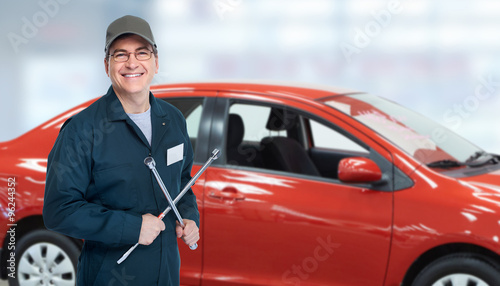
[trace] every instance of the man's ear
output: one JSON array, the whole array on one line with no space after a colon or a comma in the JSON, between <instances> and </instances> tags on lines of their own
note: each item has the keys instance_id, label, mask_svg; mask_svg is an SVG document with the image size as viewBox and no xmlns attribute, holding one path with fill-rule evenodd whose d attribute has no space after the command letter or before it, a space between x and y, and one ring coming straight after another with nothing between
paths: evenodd
<instances>
[{"instance_id":1,"label":"man's ear","mask_svg":"<svg viewBox=\"0 0 500 286\"><path fill-rule=\"evenodd\" d=\"M158 57L156 54L155 59L156 67L155 74L158 74L159 68L159 62Z\"/></svg>"},{"instance_id":2,"label":"man's ear","mask_svg":"<svg viewBox=\"0 0 500 286\"><path fill-rule=\"evenodd\" d=\"M109 62L107 58L104 58L105 71L108 77L109 77Z\"/></svg>"}]
</instances>

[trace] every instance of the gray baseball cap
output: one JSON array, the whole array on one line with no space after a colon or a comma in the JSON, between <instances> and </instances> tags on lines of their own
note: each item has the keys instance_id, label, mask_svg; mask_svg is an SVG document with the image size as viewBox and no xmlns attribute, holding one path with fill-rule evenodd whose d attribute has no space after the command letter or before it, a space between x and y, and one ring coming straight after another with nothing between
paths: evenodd
<instances>
[{"instance_id":1,"label":"gray baseball cap","mask_svg":"<svg viewBox=\"0 0 500 286\"><path fill-rule=\"evenodd\" d=\"M107 54L112 42L120 36L128 33L135 34L142 37L150 43L153 47L155 54L157 51L157 47L150 27L147 21L141 18L135 16L127 15L117 19L110 24L107 29L106 35L105 52Z\"/></svg>"}]
</instances>

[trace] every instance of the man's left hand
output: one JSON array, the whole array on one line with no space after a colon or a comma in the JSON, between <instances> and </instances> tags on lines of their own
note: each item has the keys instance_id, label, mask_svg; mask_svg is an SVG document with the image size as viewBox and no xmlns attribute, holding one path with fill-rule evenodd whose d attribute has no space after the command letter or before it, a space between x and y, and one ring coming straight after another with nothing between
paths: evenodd
<instances>
[{"instance_id":1,"label":"man's left hand","mask_svg":"<svg viewBox=\"0 0 500 286\"><path fill-rule=\"evenodd\" d=\"M177 237L182 239L186 244L190 246L196 243L199 239L200 238L199 233L199 229L196 224L193 220L185 219L183 219L183 221L185 226L183 229L178 221L177 220L176 225L176 233Z\"/></svg>"}]
</instances>

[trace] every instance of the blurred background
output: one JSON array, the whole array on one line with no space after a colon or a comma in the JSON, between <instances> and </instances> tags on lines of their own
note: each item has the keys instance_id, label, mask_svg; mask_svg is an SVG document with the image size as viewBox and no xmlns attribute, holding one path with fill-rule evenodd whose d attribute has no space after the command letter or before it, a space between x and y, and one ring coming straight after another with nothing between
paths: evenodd
<instances>
[{"instance_id":1,"label":"blurred background","mask_svg":"<svg viewBox=\"0 0 500 286\"><path fill-rule=\"evenodd\" d=\"M150 22L159 48L160 70L153 84L193 81L236 80L240 79L284 81L344 87L383 96L432 118L490 152L500 153L500 129L497 125L500 119L500 1L488 0L437 1L423 0L351 0L143 0L98 1L56 0L2 1L0 12L0 141L10 140L77 104L106 93L110 83L103 69L105 29L113 20L126 14L142 17Z\"/></svg>"}]
</instances>

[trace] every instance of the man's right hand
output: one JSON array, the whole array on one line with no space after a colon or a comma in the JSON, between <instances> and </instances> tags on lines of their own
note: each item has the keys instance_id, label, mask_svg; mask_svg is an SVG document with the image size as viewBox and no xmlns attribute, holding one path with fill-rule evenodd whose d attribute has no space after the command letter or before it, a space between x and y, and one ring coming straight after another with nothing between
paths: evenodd
<instances>
[{"instance_id":1,"label":"man's right hand","mask_svg":"<svg viewBox=\"0 0 500 286\"><path fill-rule=\"evenodd\" d=\"M142 222L139 240L138 244L145 245L150 245L154 241L161 231L165 230L165 226L164 222L157 217L151 214L143 214L142 217Z\"/></svg>"}]
</instances>

